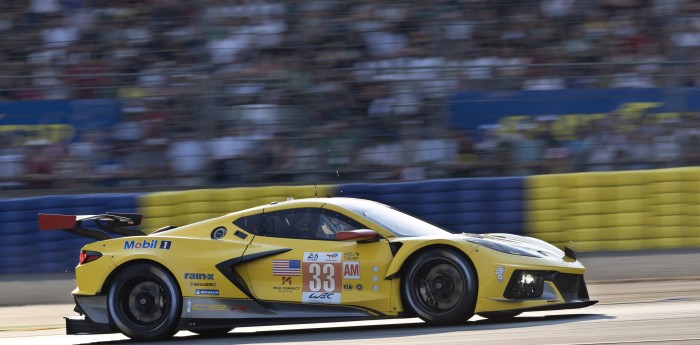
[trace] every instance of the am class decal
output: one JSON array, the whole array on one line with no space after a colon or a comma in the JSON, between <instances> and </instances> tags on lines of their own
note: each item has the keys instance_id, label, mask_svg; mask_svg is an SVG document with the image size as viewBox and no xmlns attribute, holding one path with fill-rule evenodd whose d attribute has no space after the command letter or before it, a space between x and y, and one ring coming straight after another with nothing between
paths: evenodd
<instances>
[{"instance_id":1,"label":"am class decal","mask_svg":"<svg viewBox=\"0 0 700 345\"><path fill-rule=\"evenodd\" d=\"M349 262L343 262L343 279L359 280L360 278L360 263L356 261L351 261Z\"/></svg>"}]
</instances>

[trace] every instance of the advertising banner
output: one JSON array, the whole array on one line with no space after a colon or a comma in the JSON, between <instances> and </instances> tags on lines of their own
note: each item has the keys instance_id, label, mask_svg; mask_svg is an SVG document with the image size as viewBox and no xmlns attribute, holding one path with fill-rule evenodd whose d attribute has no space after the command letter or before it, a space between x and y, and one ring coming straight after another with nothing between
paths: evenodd
<instances>
[{"instance_id":1,"label":"advertising banner","mask_svg":"<svg viewBox=\"0 0 700 345\"><path fill-rule=\"evenodd\" d=\"M87 99L85 100L57 100L23 101L0 102L0 135L8 134L23 141L34 140L47 140L51 142L72 141L76 133L83 130L108 129L120 120L121 112L121 106L120 101L112 99Z\"/></svg>"},{"instance_id":2,"label":"advertising banner","mask_svg":"<svg viewBox=\"0 0 700 345\"><path fill-rule=\"evenodd\" d=\"M460 92L450 98L448 106L451 125L470 130L475 130L484 125L510 125L523 121L546 118L565 123L568 126L595 118L618 115L635 118L648 117L678 117L680 113L690 111L700 111L700 88L650 88L646 89L601 89L579 90L521 91Z\"/></svg>"}]
</instances>

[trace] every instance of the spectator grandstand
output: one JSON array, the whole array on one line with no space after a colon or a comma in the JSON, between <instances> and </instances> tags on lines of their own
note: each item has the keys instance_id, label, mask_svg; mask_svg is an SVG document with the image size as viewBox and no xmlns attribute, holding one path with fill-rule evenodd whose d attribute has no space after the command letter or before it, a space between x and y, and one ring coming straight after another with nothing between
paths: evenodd
<instances>
[{"instance_id":1,"label":"spectator grandstand","mask_svg":"<svg viewBox=\"0 0 700 345\"><path fill-rule=\"evenodd\" d=\"M700 150L700 118L673 90L699 87L700 3L690 0L403 0L203 0L186 2L171 0L11 0L0 2L0 105L51 101L118 100L118 122L112 125L73 127L66 134L46 137L34 129L0 120L0 189L196 186L215 184L367 180L415 180L438 177L499 176L667 167L696 164ZM674 116L654 116L648 111L628 118L610 109L607 117L592 116L564 132L559 114L541 114L506 125L498 116L477 126L462 126L454 119L471 115L451 111L454 95L463 92L511 93L513 99L534 92L608 90L616 89L660 89Z\"/></svg>"}]
</instances>

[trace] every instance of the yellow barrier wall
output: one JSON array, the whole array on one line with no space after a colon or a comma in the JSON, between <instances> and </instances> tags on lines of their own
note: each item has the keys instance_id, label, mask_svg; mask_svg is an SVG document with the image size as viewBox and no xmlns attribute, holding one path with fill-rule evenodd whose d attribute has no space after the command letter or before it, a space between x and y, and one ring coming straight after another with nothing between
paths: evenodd
<instances>
[{"instance_id":1,"label":"yellow barrier wall","mask_svg":"<svg viewBox=\"0 0 700 345\"><path fill-rule=\"evenodd\" d=\"M527 234L561 246L571 241L578 242L580 251L658 249L700 246L700 167L616 172L598 172L532 176L526 180L526 197L525 228Z\"/></svg>"}]
</instances>

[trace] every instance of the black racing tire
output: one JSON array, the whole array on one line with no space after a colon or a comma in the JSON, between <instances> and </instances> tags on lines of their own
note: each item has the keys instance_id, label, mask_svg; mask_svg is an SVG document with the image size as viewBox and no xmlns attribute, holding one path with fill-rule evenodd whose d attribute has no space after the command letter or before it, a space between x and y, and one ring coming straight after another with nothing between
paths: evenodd
<instances>
[{"instance_id":1,"label":"black racing tire","mask_svg":"<svg viewBox=\"0 0 700 345\"><path fill-rule=\"evenodd\" d=\"M117 274L110 285L107 302L109 317L116 328L130 338L140 340L154 340L168 338L176 334L182 307L182 299L178 284L171 274L159 266L147 263L138 263L124 269Z\"/></svg>"},{"instance_id":2,"label":"black racing tire","mask_svg":"<svg viewBox=\"0 0 700 345\"><path fill-rule=\"evenodd\" d=\"M477 293L477 282L474 270L468 262L454 251L447 249L436 249L424 252L411 261L403 276L402 293L405 302L406 308L425 321L434 324L455 324L464 323L473 316Z\"/></svg>"},{"instance_id":3,"label":"black racing tire","mask_svg":"<svg viewBox=\"0 0 700 345\"><path fill-rule=\"evenodd\" d=\"M477 314L477 315L490 320L497 321L509 321L511 320L522 313L523 312L507 311L503 311L499 312L493 312L481 313Z\"/></svg>"},{"instance_id":4,"label":"black racing tire","mask_svg":"<svg viewBox=\"0 0 700 345\"><path fill-rule=\"evenodd\" d=\"M227 328L215 328L209 329L189 330L192 332L197 334L202 337L209 338L220 337L225 335L234 329L235 328L229 327Z\"/></svg>"}]
</instances>

